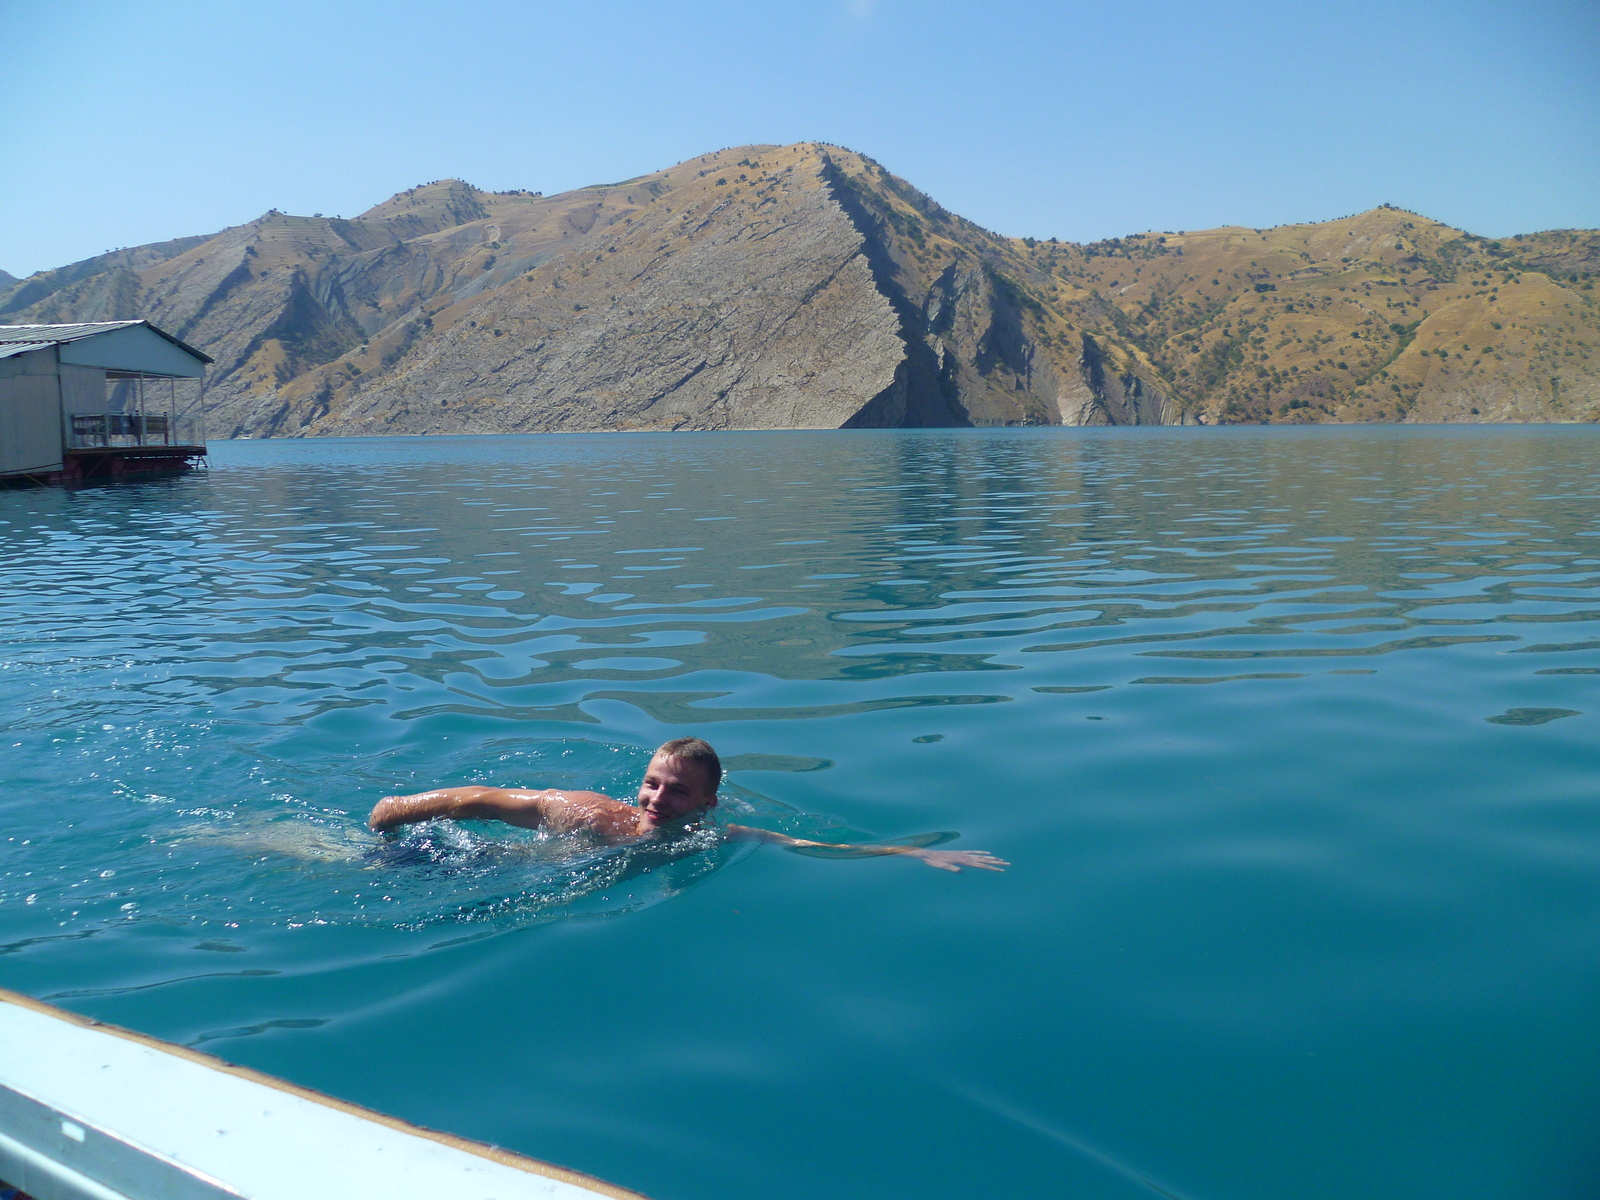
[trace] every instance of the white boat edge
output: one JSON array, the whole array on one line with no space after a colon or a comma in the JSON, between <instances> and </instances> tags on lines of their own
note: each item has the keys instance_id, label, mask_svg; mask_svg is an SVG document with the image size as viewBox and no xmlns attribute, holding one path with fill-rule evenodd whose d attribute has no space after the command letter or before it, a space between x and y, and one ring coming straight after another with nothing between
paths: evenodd
<instances>
[{"instance_id":1,"label":"white boat edge","mask_svg":"<svg viewBox=\"0 0 1600 1200\"><path fill-rule=\"evenodd\" d=\"M639 1194L587 1175L483 1143L426 1128L197 1051L54 1007L16 992L0 989L0 1179L39 1200L210 1200L227 1196L263 1200L345 1200L358 1195L382 1195L388 1200L520 1200L532 1196L547 1200L646 1200Z\"/></svg>"}]
</instances>

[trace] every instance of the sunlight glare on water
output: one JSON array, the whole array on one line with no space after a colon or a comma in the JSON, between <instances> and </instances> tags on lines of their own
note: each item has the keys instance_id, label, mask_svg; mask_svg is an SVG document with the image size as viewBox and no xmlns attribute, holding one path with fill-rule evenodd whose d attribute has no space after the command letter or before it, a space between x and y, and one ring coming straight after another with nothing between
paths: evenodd
<instances>
[{"instance_id":1,"label":"sunlight glare on water","mask_svg":"<svg viewBox=\"0 0 1600 1200\"><path fill-rule=\"evenodd\" d=\"M1580 428L961 431L384 439L218 444L208 473L110 487L0 492L0 694L6 706L0 984L412 1119L578 1168L665 1200L796 1196L1565 1197L1600 1193L1600 1024L1600 491L1597 431ZM615 848L485 824L430 823L381 839L363 821L381 795L464 783L591 788L630 798L654 744L688 732L712 739L729 767L720 816L835 843L960 832L952 847L992 850L1013 868L954 876L902 860L828 861L699 836L663 845Z\"/></svg>"}]
</instances>

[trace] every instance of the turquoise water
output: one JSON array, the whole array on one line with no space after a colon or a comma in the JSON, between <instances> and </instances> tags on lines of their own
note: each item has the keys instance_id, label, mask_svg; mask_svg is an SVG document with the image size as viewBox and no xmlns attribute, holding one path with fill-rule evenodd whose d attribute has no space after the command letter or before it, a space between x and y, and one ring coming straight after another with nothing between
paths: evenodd
<instances>
[{"instance_id":1,"label":"turquoise water","mask_svg":"<svg viewBox=\"0 0 1600 1200\"><path fill-rule=\"evenodd\" d=\"M192 1046L427 1124L509 1146L671 1200L765 1197L1563 1198L1600 1193L1600 480L1600 431L1580 428L1390 428L629 435L231 443L215 447L209 474L91 489L0 492L0 693L5 711L0 984ZM630 790L654 743L691 731L713 740L732 769L723 803L738 819L835 841L948 832L1013 862L1010 872L950 875L901 859L834 861L708 841L651 857L481 826L427 825L387 844L363 832L364 813L383 794L472 781Z\"/></svg>"}]
</instances>

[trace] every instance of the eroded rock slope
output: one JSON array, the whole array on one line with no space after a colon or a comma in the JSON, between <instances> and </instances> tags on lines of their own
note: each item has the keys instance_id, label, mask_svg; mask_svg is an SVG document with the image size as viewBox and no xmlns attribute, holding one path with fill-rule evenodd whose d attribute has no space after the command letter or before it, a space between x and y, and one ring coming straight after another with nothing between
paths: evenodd
<instances>
[{"instance_id":1,"label":"eroded rock slope","mask_svg":"<svg viewBox=\"0 0 1600 1200\"><path fill-rule=\"evenodd\" d=\"M1532 420L1600 418L1600 327L1592 294L1600 236L1569 230L1492 243L1390 207L1318 225L1134 235L1088 246L997 236L955 215L866 157L832 145L806 144L725 149L637 179L545 197L533 192L486 193L454 179L407 190L352 220L276 213L220 233L123 250L17 281L0 278L0 323L146 317L214 356L207 397L213 436L294 436L623 429L697 429L1344 420Z\"/></svg>"}]
</instances>

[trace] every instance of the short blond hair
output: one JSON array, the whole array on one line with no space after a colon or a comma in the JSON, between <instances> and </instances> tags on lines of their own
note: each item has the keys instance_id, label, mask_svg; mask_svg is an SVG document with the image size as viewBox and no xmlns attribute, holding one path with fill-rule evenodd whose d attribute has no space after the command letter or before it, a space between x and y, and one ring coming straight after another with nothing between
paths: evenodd
<instances>
[{"instance_id":1,"label":"short blond hair","mask_svg":"<svg viewBox=\"0 0 1600 1200\"><path fill-rule=\"evenodd\" d=\"M662 744L654 753L658 756L665 756L683 762L696 764L705 772L710 785L710 790L714 795L722 780L723 770L719 756L709 743L697 737L680 737Z\"/></svg>"}]
</instances>

